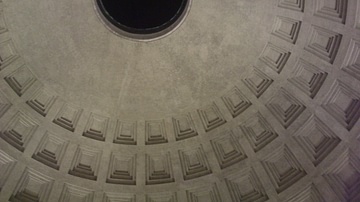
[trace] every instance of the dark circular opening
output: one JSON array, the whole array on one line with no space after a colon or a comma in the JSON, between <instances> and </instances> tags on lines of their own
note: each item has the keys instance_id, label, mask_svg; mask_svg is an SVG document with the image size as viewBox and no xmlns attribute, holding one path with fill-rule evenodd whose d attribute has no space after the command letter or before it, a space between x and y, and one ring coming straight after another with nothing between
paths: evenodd
<instances>
[{"instance_id":1,"label":"dark circular opening","mask_svg":"<svg viewBox=\"0 0 360 202\"><path fill-rule=\"evenodd\" d=\"M161 31L167 28L177 21L185 9L187 4L188 0L97 0L97 3L102 13L107 20L117 27L127 32L138 34L149 34Z\"/></svg>"}]
</instances>

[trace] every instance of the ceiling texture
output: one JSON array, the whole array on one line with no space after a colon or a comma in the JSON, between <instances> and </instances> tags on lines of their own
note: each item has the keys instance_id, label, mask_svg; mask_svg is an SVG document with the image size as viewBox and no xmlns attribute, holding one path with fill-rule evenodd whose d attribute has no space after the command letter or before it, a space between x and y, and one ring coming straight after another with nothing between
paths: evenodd
<instances>
[{"instance_id":1,"label":"ceiling texture","mask_svg":"<svg viewBox=\"0 0 360 202\"><path fill-rule=\"evenodd\" d=\"M183 23L167 36L151 41L130 40L110 31L97 14L95 0L31 0L0 0L0 201L119 202L191 202L336 201L360 201L360 94L360 0L193 0Z\"/></svg>"}]
</instances>

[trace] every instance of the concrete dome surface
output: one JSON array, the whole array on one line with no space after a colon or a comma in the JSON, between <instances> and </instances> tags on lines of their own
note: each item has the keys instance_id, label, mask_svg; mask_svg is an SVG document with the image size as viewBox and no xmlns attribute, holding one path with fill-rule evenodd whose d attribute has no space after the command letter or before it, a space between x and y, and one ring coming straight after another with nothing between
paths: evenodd
<instances>
[{"instance_id":1,"label":"concrete dome surface","mask_svg":"<svg viewBox=\"0 0 360 202\"><path fill-rule=\"evenodd\" d=\"M181 22L170 32L153 40L130 39L110 29L98 13L95 0L61 1L38 0L34 1L0 0L0 201L120 202L181 202L346 201L360 201L360 0L193 0Z\"/></svg>"}]
</instances>

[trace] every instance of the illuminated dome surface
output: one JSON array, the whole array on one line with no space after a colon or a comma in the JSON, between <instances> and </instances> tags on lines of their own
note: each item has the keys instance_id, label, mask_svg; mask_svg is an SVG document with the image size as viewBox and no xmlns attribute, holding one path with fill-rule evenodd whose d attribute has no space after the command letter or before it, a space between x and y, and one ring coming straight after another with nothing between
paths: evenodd
<instances>
[{"instance_id":1,"label":"illuminated dome surface","mask_svg":"<svg viewBox=\"0 0 360 202\"><path fill-rule=\"evenodd\" d=\"M4 0L0 5L0 201L146 201L199 202L265 201L360 201L360 161L360 89L360 0L348 0L230 0L222 1L212 0L180 1L167 5L162 1L157 1L162 8L152 4L154 13L142 7L125 6L129 1L118 1L117 7L130 12L115 12L108 8L117 8L108 1L68 0L58 1L40 0L36 1ZM132 30L117 30L117 22ZM144 38L153 27L155 32ZM158 31L163 24L167 28Z\"/></svg>"}]
</instances>

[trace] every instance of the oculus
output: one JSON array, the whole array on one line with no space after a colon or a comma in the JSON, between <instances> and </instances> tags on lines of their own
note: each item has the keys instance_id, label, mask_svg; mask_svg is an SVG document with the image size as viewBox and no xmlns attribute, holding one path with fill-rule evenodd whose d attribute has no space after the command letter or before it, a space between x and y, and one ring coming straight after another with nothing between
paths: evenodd
<instances>
[{"instance_id":1,"label":"oculus","mask_svg":"<svg viewBox=\"0 0 360 202\"><path fill-rule=\"evenodd\" d=\"M96 0L96 8L102 21L114 32L126 37L141 40L150 40L160 38L170 33L181 24L189 9L190 5L190 0Z\"/></svg>"}]
</instances>

